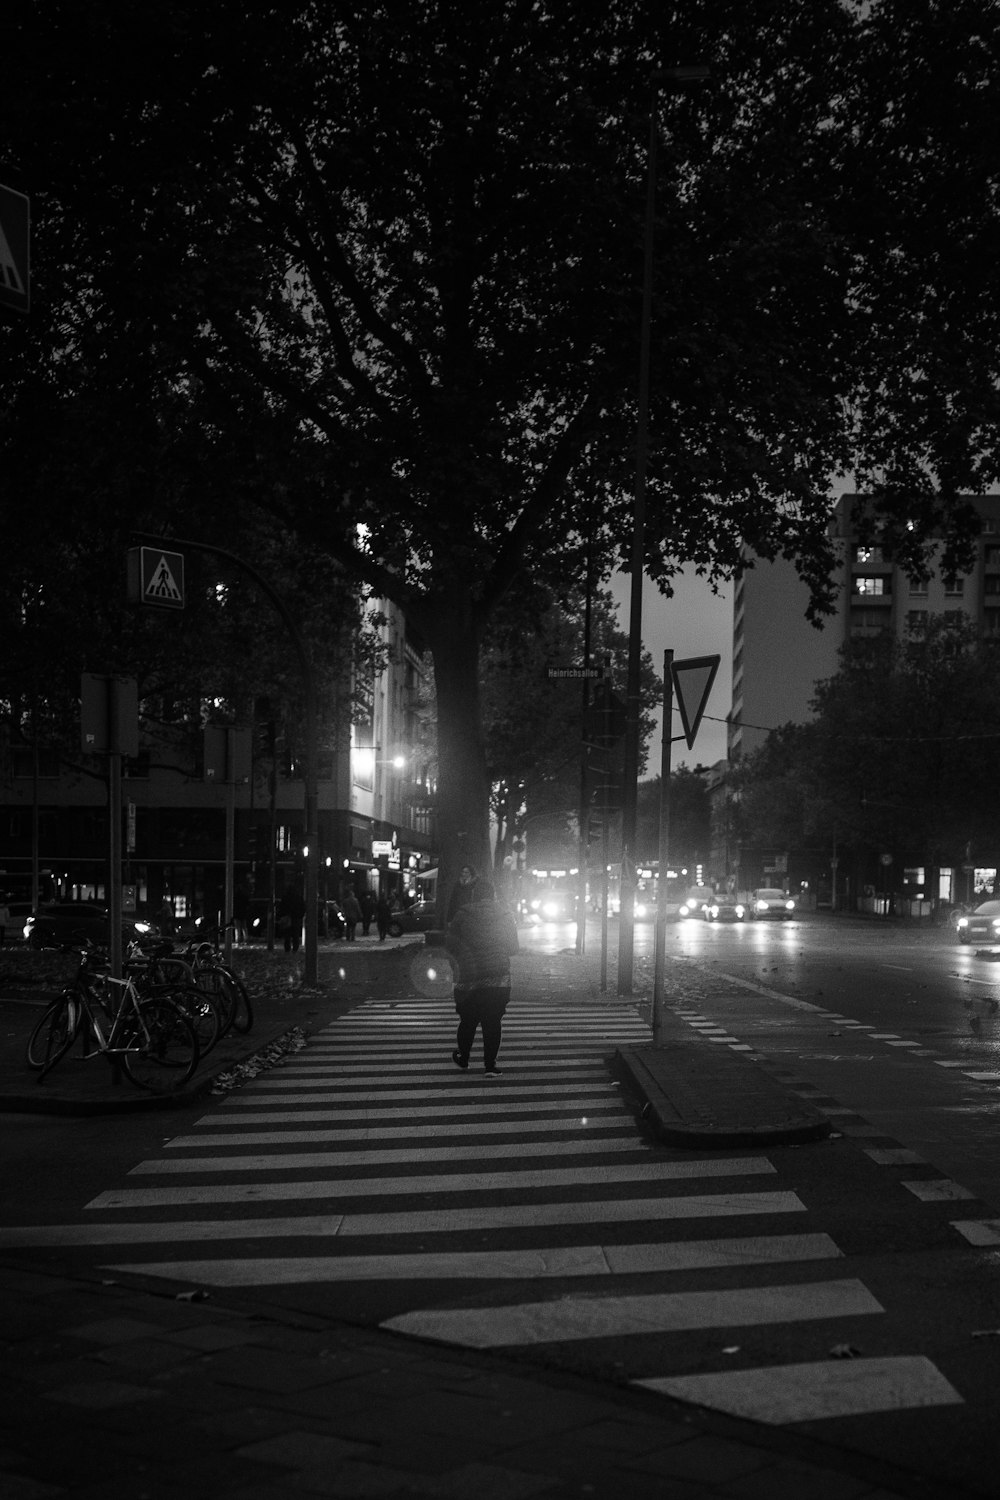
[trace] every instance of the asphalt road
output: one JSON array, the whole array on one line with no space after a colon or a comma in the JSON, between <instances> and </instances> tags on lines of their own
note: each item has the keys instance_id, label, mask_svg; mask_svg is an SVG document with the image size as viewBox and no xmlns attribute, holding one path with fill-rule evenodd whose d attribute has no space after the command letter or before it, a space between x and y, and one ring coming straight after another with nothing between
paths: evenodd
<instances>
[{"instance_id":1,"label":"asphalt road","mask_svg":"<svg viewBox=\"0 0 1000 1500\"><path fill-rule=\"evenodd\" d=\"M605 1064L609 1046L627 1043L643 1022L643 1004L609 994L560 1000L510 1016L506 1074L498 1082L439 1069L454 1020L435 997L368 1003L342 1016L287 1066L217 1102L116 1120L6 1115L0 1150L7 1190L0 1199L4 1252L54 1266L81 1263L174 1288L209 1286L214 1298L389 1327L420 1337L513 1350L515 1356L616 1381L639 1381L710 1404L729 1399L745 1371L752 1400L808 1403L792 1418L814 1435L989 1494L1000 1457L993 1396L1000 1378L1000 1238L987 1227L1000 1206L1000 1025L985 1002L998 990L993 961L963 950L944 932L808 917L790 924L670 928L668 985L684 1024L721 1044L750 1050L824 1102L836 1126L832 1140L784 1150L689 1153L653 1147ZM572 947L573 928L541 927L521 934L529 956ZM906 1397L887 1411L885 1377L867 1395L862 1370L900 1370ZM637 929L637 989L650 976L652 929ZM841 1359L856 1373L838 1382Z\"/></svg>"}]
</instances>

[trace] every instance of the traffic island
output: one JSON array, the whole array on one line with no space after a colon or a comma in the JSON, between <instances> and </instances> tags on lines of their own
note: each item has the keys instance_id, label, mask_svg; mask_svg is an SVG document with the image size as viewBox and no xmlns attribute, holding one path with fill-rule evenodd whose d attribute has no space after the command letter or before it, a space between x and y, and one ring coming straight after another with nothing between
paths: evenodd
<instances>
[{"instance_id":1,"label":"traffic island","mask_svg":"<svg viewBox=\"0 0 1000 1500\"><path fill-rule=\"evenodd\" d=\"M642 1119L658 1139L673 1145L701 1149L797 1144L821 1140L831 1135L831 1123L825 1115L765 1073L760 1065L723 1047L700 1041L682 1041L659 1047L621 1048L616 1054L619 1067L640 1099Z\"/></svg>"}]
</instances>

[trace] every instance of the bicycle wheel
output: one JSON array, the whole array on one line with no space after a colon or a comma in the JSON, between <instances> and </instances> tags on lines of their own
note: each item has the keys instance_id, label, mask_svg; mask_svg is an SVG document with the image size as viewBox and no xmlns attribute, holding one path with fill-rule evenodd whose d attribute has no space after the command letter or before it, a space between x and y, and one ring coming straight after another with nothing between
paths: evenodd
<instances>
[{"instance_id":1,"label":"bicycle wheel","mask_svg":"<svg viewBox=\"0 0 1000 1500\"><path fill-rule=\"evenodd\" d=\"M149 992L150 998L165 998L178 1005L192 1024L197 1038L200 1056L204 1057L216 1044L224 1030L225 1009L221 1003L218 995L204 989L200 985L184 984L171 984L158 991Z\"/></svg>"},{"instance_id":2,"label":"bicycle wheel","mask_svg":"<svg viewBox=\"0 0 1000 1500\"><path fill-rule=\"evenodd\" d=\"M81 1015L81 1007L75 997L65 992L47 1007L32 1030L26 1046L25 1059L28 1067L34 1071L44 1072L51 1068L69 1051L76 1037Z\"/></svg>"},{"instance_id":3,"label":"bicycle wheel","mask_svg":"<svg viewBox=\"0 0 1000 1500\"><path fill-rule=\"evenodd\" d=\"M214 968L200 968L195 971L195 986L206 995L219 1011L220 1019L219 1036L225 1036L232 1027L236 1009L237 999L235 990L223 972Z\"/></svg>"},{"instance_id":4,"label":"bicycle wheel","mask_svg":"<svg viewBox=\"0 0 1000 1500\"><path fill-rule=\"evenodd\" d=\"M180 1088L192 1077L198 1066L199 1050L194 1028L179 1006L164 996L141 1001L135 1023L135 1032L122 1056L125 1071L136 1085L156 1094L170 1093Z\"/></svg>"},{"instance_id":5,"label":"bicycle wheel","mask_svg":"<svg viewBox=\"0 0 1000 1500\"><path fill-rule=\"evenodd\" d=\"M253 1012L249 994L242 980L234 971L223 967L218 970L225 978L234 997L232 1027L236 1031L242 1034L248 1033L253 1027Z\"/></svg>"}]
</instances>

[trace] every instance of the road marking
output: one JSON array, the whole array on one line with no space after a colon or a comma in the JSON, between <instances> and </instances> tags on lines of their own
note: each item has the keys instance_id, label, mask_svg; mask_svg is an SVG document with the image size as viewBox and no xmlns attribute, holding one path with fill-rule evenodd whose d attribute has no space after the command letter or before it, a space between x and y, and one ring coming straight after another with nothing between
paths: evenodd
<instances>
[{"instance_id":1,"label":"road marking","mask_svg":"<svg viewBox=\"0 0 1000 1500\"><path fill-rule=\"evenodd\" d=\"M244 1106L252 1095L254 1106L276 1103L286 1104L299 1103L329 1104L332 1098L342 1099L353 1104L369 1101L374 1104L405 1100L418 1101L461 1098L463 1093L472 1097L506 1101L521 1099L527 1092L542 1093L545 1098L557 1097L563 1093L577 1095L587 1092L621 1097L619 1085L608 1082L589 1084L585 1082L558 1084L541 1081L537 1083L505 1086L489 1079L481 1071L471 1074L461 1074L455 1069L455 1080L449 1087L420 1089L394 1088L376 1088L363 1092L349 1092L342 1088L311 1093L292 1090L285 1093L259 1095L255 1083L245 1084L238 1098L232 1096L223 1101L221 1107Z\"/></svg>"},{"instance_id":2,"label":"road marking","mask_svg":"<svg viewBox=\"0 0 1000 1500\"><path fill-rule=\"evenodd\" d=\"M978 1247L992 1247L1000 1245L1000 1219L973 1221L952 1221L952 1227L971 1244Z\"/></svg>"},{"instance_id":3,"label":"road marking","mask_svg":"<svg viewBox=\"0 0 1000 1500\"><path fill-rule=\"evenodd\" d=\"M633 1383L673 1397L741 1417L773 1425L945 1405L964 1404L962 1397L924 1356L899 1356L809 1363L677 1377L643 1379Z\"/></svg>"},{"instance_id":4,"label":"road marking","mask_svg":"<svg viewBox=\"0 0 1000 1500\"><path fill-rule=\"evenodd\" d=\"M885 1310L858 1279L839 1280L723 1290L608 1297L580 1297L572 1295L551 1301L466 1309L425 1309L393 1317L379 1325L394 1332L476 1348L511 1347L641 1334L658 1334L715 1328L737 1328L877 1314Z\"/></svg>"},{"instance_id":5,"label":"road marking","mask_svg":"<svg viewBox=\"0 0 1000 1500\"><path fill-rule=\"evenodd\" d=\"M114 1209L160 1208L200 1204L218 1205L260 1202L324 1200L334 1203L347 1198L382 1198L386 1196L512 1191L530 1188L587 1187L611 1186L624 1182L657 1180L657 1173L646 1171L617 1171L607 1167L598 1169L507 1173L450 1174L438 1176L368 1179L211 1185L188 1184L162 1188L114 1189L103 1192L84 1206L87 1211ZM659 1217L674 1219L729 1217L743 1215L774 1215L807 1211L796 1193L789 1191L750 1193L687 1194L662 1200L668 1206ZM169 1225L164 1225L164 1233L169 1236Z\"/></svg>"},{"instance_id":6,"label":"road marking","mask_svg":"<svg viewBox=\"0 0 1000 1500\"><path fill-rule=\"evenodd\" d=\"M412 1121L418 1113L421 1119L452 1120L463 1123L483 1121L481 1104L478 1096L463 1107L459 1101L450 1105L395 1107L383 1105L352 1108L328 1101L328 1107L320 1109L273 1110L268 1107L272 1101L261 1101L259 1107L228 1112L223 1119L216 1111L193 1122L193 1128L204 1129L228 1128L237 1124L369 1122L388 1120ZM595 1114L622 1115L621 1094L613 1093L606 1098L573 1098L555 1101L510 1098L491 1111L492 1115L529 1116L579 1111L588 1116ZM572 1128L572 1119L568 1119L568 1127Z\"/></svg>"},{"instance_id":7,"label":"road marking","mask_svg":"<svg viewBox=\"0 0 1000 1500\"><path fill-rule=\"evenodd\" d=\"M977 1195L954 1181L947 1179L933 1179L927 1180L907 1181L900 1184L921 1201L928 1202L950 1201L968 1199L974 1199Z\"/></svg>"},{"instance_id":8,"label":"road marking","mask_svg":"<svg viewBox=\"0 0 1000 1500\"><path fill-rule=\"evenodd\" d=\"M351 1151L290 1153L258 1156L220 1156L209 1158L174 1158L163 1161L148 1159L131 1168L128 1175L171 1175L184 1173L286 1171L349 1167L366 1168L413 1163L482 1160L483 1147L474 1143L451 1146L425 1147L371 1150L360 1148ZM633 1152L649 1155L652 1149L632 1133L626 1136L603 1138L599 1141L574 1140L560 1143L559 1155ZM506 1157L532 1158L552 1152L551 1142L507 1143L505 1150Z\"/></svg>"},{"instance_id":9,"label":"road marking","mask_svg":"<svg viewBox=\"0 0 1000 1500\"><path fill-rule=\"evenodd\" d=\"M132 1272L216 1286L280 1285L351 1281L499 1279L536 1279L660 1272L706 1266L751 1264L756 1261L734 1258L722 1240L716 1253L702 1248L688 1255L689 1247L657 1244L622 1246L583 1245L520 1250L449 1251L367 1255L237 1258L128 1264L116 1263L108 1268L117 1272ZM840 1254L833 1244L826 1257Z\"/></svg>"},{"instance_id":10,"label":"road marking","mask_svg":"<svg viewBox=\"0 0 1000 1500\"><path fill-rule=\"evenodd\" d=\"M210 1137L180 1136L165 1143L167 1149L214 1148L221 1146L255 1146L289 1144L345 1143L406 1138L440 1139L442 1132L441 1124L416 1124L412 1119L394 1126L370 1126L354 1129L323 1129L253 1132L217 1133ZM631 1116L620 1110L614 1117L595 1121L558 1119L550 1120L499 1121L485 1120L476 1122L475 1131L477 1138L495 1135L560 1133L568 1135L575 1131L619 1130L626 1123L633 1123ZM601 1144L602 1137L597 1135L594 1144Z\"/></svg>"}]
</instances>

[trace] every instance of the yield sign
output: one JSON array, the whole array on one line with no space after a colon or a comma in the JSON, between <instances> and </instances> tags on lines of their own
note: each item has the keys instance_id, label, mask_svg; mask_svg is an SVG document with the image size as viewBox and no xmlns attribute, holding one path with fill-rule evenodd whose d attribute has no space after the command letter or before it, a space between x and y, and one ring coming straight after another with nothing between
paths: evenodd
<instances>
[{"instance_id":1,"label":"yield sign","mask_svg":"<svg viewBox=\"0 0 1000 1500\"><path fill-rule=\"evenodd\" d=\"M719 655L673 661L671 668L674 688L688 748L692 748L700 725L721 659Z\"/></svg>"},{"instance_id":2,"label":"yield sign","mask_svg":"<svg viewBox=\"0 0 1000 1500\"><path fill-rule=\"evenodd\" d=\"M29 252L30 220L29 201L27 196L0 184L0 306L27 313L30 305L29 280Z\"/></svg>"}]
</instances>

